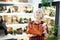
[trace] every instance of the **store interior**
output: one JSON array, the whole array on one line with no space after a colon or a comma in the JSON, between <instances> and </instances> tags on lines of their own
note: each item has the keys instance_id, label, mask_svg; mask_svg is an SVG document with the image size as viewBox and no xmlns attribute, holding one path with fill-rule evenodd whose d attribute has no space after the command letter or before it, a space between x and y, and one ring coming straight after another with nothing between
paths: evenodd
<instances>
[{"instance_id":1,"label":"store interior","mask_svg":"<svg viewBox=\"0 0 60 40\"><path fill-rule=\"evenodd\" d=\"M12 39L15 40L13 39L18 40L29 40L29 37L33 35L31 35L26 33L26 29L29 22L34 20L34 14L36 10L37 9L38 9L39 2L40 3L42 3L38 0L0 0L0 5L4 4L4 6L0 6L0 19L2 19L4 24L6 25L8 33L9 34L3 37L0 37L2 39L0 40L5 39ZM55 26L54 28L55 22L56 8L56 6L45 6L41 7L42 11L43 9L44 15L43 21L47 23L49 31L51 35L52 37L53 35L52 34L56 33L55 32L55 28L54 30ZM10 5L11 4L13 5ZM55 35L56 35L57 34L55 34Z\"/></svg>"}]
</instances>

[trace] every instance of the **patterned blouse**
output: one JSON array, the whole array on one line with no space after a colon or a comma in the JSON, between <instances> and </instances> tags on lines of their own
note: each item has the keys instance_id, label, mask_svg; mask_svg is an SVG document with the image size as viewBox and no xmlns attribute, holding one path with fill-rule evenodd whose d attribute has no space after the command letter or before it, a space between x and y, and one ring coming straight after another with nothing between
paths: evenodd
<instances>
[{"instance_id":1,"label":"patterned blouse","mask_svg":"<svg viewBox=\"0 0 60 40\"><path fill-rule=\"evenodd\" d=\"M33 21L32 21L28 24L27 29L27 33L29 34L36 35L31 37L30 36L29 40L44 40L44 34L47 33L48 33L48 28L47 24L42 21L39 23L38 24Z\"/></svg>"}]
</instances>

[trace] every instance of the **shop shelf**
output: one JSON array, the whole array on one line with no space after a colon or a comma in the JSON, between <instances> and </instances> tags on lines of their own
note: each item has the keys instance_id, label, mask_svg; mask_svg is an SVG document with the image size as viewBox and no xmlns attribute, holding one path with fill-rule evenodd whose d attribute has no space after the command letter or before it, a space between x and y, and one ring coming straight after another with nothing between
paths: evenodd
<instances>
[{"instance_id":1,"label":"shop shelf","mask_svg":"<svg viewBox=\"0 0 60 40\"><path fill-rule=\"evenodd\" d=\"M14 35L8 34L8 35L1 38L0 39L4 40L7 39L15 39L19 40L23 39L28 40L30 35L28 35L25 33L21 35L19 34Z\"/></svg>"},{"instance_id":2,"label":"shop shelf","mask_svg":"<svg viewBox=\"0 0 60 40\"><path fill-rule=\"evenodd\" d=\"M24 29L28 24L29 23L25 24L6 24L7 27L12 27L14 30L20 28Z\"/></svg>"},{"instance_id":3,"label":"shop shelf","mask_svg":"<svg viewBox=\"0 0 60 40\"><path fill-rule=\"evenodd\" d=\"M24 4L25 5L30 4L32 3L28 3L16 2L0 2L0 4Z\"/></svg>"},{"instance_id":4,"label":"shop shelf","mask_svg":"<svg viewBox=\"0 0 60 40\"><path fill-rule=\"evenodd\" d=\"M0 13L0 15L33 15L33 13Z\"/></svg>"},{"instance_id":5,"label":"shop shelf","mask_svg":"<svg viewBox=\"0 0 60 40\"><path fill-rule=\"evenodd\" d=\"M55 20L55 17L52 17L45 15L44 18L49 18Z\"/></svg>"},{"instance_id":6,"label":"shop shelf","mask_svg":"<svg viewBox=\"0 0 60 40\"><path fill-rule=\"evenodd\" d=\"M6 26L24 26L29 24L27 23L23 23L25 24L6 24Z\"/></svg>"}]
</instances>

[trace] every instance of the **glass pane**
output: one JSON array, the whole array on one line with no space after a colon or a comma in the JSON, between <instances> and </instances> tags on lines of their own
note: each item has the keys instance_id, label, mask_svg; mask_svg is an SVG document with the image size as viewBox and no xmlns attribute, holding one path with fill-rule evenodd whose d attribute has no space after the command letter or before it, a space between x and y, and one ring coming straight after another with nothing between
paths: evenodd
<instances>
[{"instance_id":1,"label":"glass pane","mask_svg":"<svg viewBox=\"0 0 60 40\"><path fill-rule=\"evenodd\" d=\"M56 6L50 6L52 7L48 6L45 6L41 7L44 13L44 18L43 18L46 23L47 23L49 32L49 35L47 39L47 40L51 39L49 40L57 40L57 33L58 27L59 26L55 25L55 20L56 10Z\"/></svg>"}]
</instances>

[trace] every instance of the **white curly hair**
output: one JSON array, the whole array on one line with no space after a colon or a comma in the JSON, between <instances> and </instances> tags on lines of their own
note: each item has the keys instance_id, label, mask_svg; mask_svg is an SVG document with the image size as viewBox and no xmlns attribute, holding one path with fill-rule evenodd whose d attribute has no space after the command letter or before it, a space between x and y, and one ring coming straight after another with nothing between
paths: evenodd
<instances>
[{"instance_id":1,"label":"white curly hair","mask_svg":"<svg viewBox=\"0 0 60 40\"><path fill-rule=\"evenodd\" d=\"M44 15L44 13L42 9L43 8L38 8L35 12L34 16L36 16L36 13L39 12L40 12L41 16L42 14L41 18L43 19Z\"/></svg>"}]
</instances>

